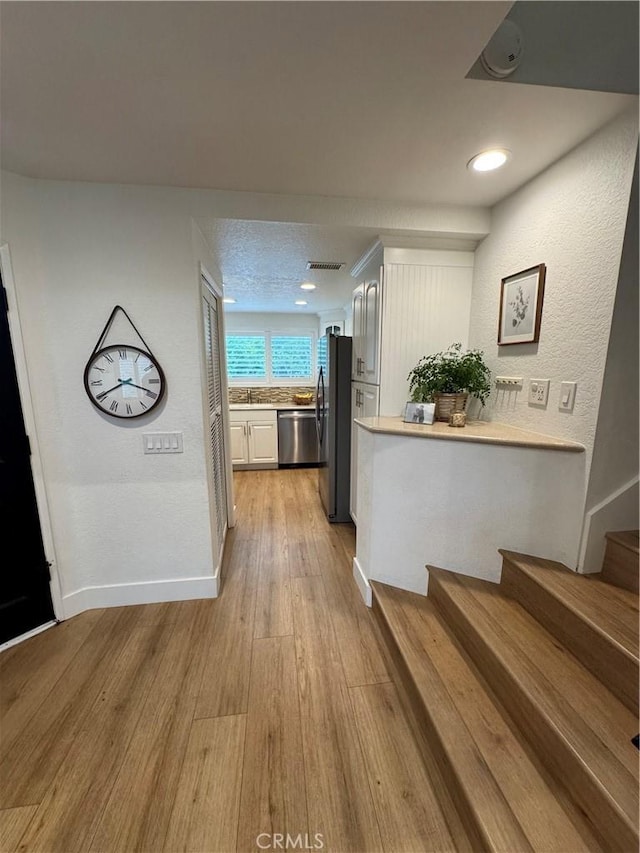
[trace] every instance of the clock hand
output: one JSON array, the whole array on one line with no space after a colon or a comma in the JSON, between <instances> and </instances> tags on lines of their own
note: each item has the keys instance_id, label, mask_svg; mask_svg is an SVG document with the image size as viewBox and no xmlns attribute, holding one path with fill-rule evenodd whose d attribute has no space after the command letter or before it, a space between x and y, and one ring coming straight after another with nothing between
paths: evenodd
<instances>
[{"instance_id":1,"label":"clock hand","mask_svg":"<svg viewBox=\"0 0 640 853\"><path fill-rule=\"evenodd\" d=\"M127 380L127 384L132 385L130 386L144 391L148 393L149 389L143 387L135 384L130 380Z\"/></svg>"},{"instance_id":2,"label":"clock hand","mask_svg":"<svg viewBox=\"0 0 640 853\"><path fill-rule=\"evenodd\" d=\"M112 391L116 391L124 385L128 385L129 381L128 379L125 381L120 380L117 385L115 385L107 391L102 391L96 395L96 399L98 400L102 399L112 392Z\"/></svg>"},{"instance_id":3,"label":"clock hand","mask_svg":"<svg viewBox=\"0 0 640 853\"><path fill-rule=\"evenodd\" d=\"M97 399L102 399L112 392L112 391L116 390L124 385L128 385L132 382L131 378L126 380L120 380L117 385L114 386L106 391L102 392L97 395Z\"/></svg>"}]
</instances>

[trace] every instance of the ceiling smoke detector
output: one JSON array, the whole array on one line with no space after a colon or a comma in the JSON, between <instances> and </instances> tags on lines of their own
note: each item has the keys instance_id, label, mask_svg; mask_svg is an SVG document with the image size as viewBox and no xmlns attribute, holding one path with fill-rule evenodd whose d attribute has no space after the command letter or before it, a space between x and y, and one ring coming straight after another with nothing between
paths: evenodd
<instances>
[{"instance_id":1,"label":"ceiling smoke detector","mask_svg":"<svg viewBox=\"0 0 640 853\"><path fill-rule=\"evenodd\" d=\"M307 270L339 271L345 267L345 262L330 262L308 261L306 267Z\"/></svg>"},{"instance_id":2,"label":"ceiling smoke detector","mask_svg":"<svg viewBox=\"0 0 640 853\"><path fill-rule=\"evenodd\" d=\"M492 37L480 56L481 65L486 73L495 78L502 79L507 77L513 73L519 65L523 54L524 46L524 40L520 28L512 20L504 20Z\"/></svg>"}]
</instances>

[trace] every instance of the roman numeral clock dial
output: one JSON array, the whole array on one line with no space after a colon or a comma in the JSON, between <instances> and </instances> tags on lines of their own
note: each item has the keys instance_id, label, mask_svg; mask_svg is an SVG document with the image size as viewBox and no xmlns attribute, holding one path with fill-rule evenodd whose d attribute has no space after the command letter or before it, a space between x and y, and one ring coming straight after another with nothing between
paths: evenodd
<instances>
[{"instance_id":1,"label":"roman numeral clock dial","mask_svg":"<svg viewBox=\"0 0 640 853\"><path fill-rule=\"evenodd\" d=\"M148 413L161 401L165 388L165 380L162 370L151 354L133 346L113 345L96 350L85 367L84 380L85 389L92 403L106 415L121 418L134 418Z\"/></svg>"}]
</instances>

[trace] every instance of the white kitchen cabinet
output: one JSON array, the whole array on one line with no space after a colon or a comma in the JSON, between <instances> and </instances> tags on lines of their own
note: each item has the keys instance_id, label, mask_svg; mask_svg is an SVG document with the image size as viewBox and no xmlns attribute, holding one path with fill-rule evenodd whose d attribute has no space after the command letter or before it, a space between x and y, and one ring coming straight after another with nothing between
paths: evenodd
<instances>
[{"instance_id":1,"label":"white kitchen cabinet","mask_svg":"<svg viewBox=\"0 0 640 853\"><path fill-rule=\"evenodd\" d=\"M380 340L382 313L382 270L381 263L383 256L381 251L377 251L367 262L358 278L362 280L353 292L352 300L353 334L352 380L357 381L378 384L380 375Z\"/></svg>"},{"instance_id":2,"label":"white kitchen cabinet","mask_svg":"<svg viewBox=\"0 0 640 853\"><path fill-rule=\"evenodd\" d=\"M381 305L382 288L381 284L382 268L378 267L372 277L366 279L364 283L363 308L363 349L361 369L361 375L362 381L373 384L379 384L380 368L380 330L382 314Z\"/></svg>"},{"instance_id":3,"label":"white kitchen cabinet","mask_svg":"<svg viewBox=\"0 0 640 853\"><path fill-rule=\"evenodd\" d=\"M248 421L248 437L249 459L249 464L268 463L277 463L278 458L277 426L276 422L253 421Z\"/></svg>"},{"instance_id":4,"label":"white kitchen cabinet","mask_svg":"<svg viewBox=\"0 0 640 853\"><path fill-rule=\"evenodd\" d=\"M232 462L234 466L240 464L248 464L249 460L248 452L247 431L247 424L245 420L241 423L230 423L231 450Z\"/></svg>"},{"instance_id":5,"label":"white kitchen cabinet","mask_svg":"<svg viewBox=\"0 0 640 853\"><path fill-rule=\"evenodd\" d=\"M352 302L352 380L356 381L360 381L362 377L362 368L364 348L364 283L362 283L353 291Z\"/></svg>"},{"instance_id":6,"label":"white kitchen cabinet","mask_svg":"<svg viewBox=\"0 0 640 853\"><path fill-rule=\"evenodd\" d=\"M234 410L230 411L230 426L232 461L234 468L238 468L247 466L269 468L278 467L277 411L266 411Z\"/></svg>"},{"instance_id":7,"label":"white kitchen cabinet","mask_svg":"<svg viewBox=\"0 0 640 853\"><path fill-rule=\"evenodd\" d=\"M356 418L374 417L378 415L379 405L379 390L377 386L353 382L352 387L352 418L351 451L350 503L350 513L353 520L357 525L357 443L359 430L355 423Z\"/></svg>"}]
</instances>

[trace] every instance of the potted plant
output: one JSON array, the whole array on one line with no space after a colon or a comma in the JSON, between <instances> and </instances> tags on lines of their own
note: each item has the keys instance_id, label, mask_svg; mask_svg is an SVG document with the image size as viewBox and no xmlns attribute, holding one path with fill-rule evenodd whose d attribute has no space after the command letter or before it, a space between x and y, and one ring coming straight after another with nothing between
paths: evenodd
<instances>
[{"instance_id":1,"label":"potted plant","mask_svg":"<svg viewBox=\"0 0 640 853\"><path fill-rule=\"evenodd\" d=\"M490 372L483 360L483 353L478 350L468 350L463 353L461 343L455 343L446 350L438 353L422 357L408 375L411 400L416 403L432 402L436 404L435 420L448 421L451 414L455 411L464 411L469 394L478 398L483 406L490 392Z\"/></svg>"}]
</instances>

